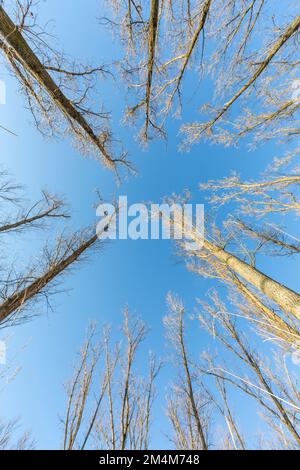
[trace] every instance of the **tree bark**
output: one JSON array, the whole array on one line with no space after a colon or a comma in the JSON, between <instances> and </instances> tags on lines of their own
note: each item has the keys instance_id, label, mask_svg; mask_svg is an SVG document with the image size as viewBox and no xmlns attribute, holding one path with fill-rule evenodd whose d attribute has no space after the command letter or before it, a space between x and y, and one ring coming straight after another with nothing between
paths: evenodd
<instances>
[{"instance_id":1,"label":"tree bark","mask_svg":"<svg viewBox=\"0 0 300 470\"><path fill-rule=\"evenodd\" d=\"M74 106L72 102L67 98L57 85L38 58L10 18L0 5L0 33L3 37L5 43L9 45L10 51L14 58L20 62L23 66L45 90L52 99L56 105L68 119L75 122L82 128L89 139L100 151L104 161L107 166L113 169L115 166L114 160L109 154L105 147L104 143L100 141L89 124L82 115ZM7 55L8 51L3 46L2 49Z\"/></svg>"},{"instance_id":2,"label":"tree bark","mask_svg":"<svg viewBox=\"0 0 300 470\"><path fill-rule=\"evenodd\" d=\"M146 140L148 137L148 130L150 119L150 109L151 93L153 72L155 55L157 34L158 25L159 17L159 0L151 0L151 9L149 26L148 49L149 51L148 68L145 103L146 105L146 113L145 134Z\"/></svg>"},{"instance_id":3,"label":"tree bark","mask_svg":"<svg viewBox=\"0 0 300 470\"><path fill-rule=\"evenodd\" d=\"M6 321L10 315L11 315L24 305L24 304L32 299L36 296L59 275L61 274L70 266L88 249L98 241L97 235L95 235L81 244L73 253L57 263L46 272L26 287L11 296L0 305L0 324Z\"/></svg>"},{"instance_id":4,"label":"tree bark","mask_svg":"<svg viewBox=\"0 0 300 470\"><path fill-rule=\"evenodd\" d=\"M204 247L215 257L233 270L236 274L240 276L255 287L269 298L279 305L284 311L293 315L300 320L300 295L282 284L274 280L260 271L256 268L247 264L247 263L210 242L206 240L204 242Z\"/></svg>"},{"instance_id":5,"label":"tree bark","mask_svg":"<svg viewBox=\"0 0 300 470\"><path fill-rule=\"evenodd\" d=\"M195 418L197 430L200 438L203 450L208 450L208 446L206 440L204 431L195 401L193 388L191 376L189 368L188 360L185 347L183 333L183 320L181 315L180 319L179 332L179 338L183 363L184 368L186 377L188 393L188 397L191 405L194 418Z\"/></svg>"}]
</instances>

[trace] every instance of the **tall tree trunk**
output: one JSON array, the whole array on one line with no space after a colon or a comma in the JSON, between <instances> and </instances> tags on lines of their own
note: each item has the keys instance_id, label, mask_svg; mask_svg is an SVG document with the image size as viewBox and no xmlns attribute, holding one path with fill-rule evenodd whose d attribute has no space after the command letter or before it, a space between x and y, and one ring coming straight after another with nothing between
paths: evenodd
<instances>
[{"instance_id":1,"label":"tall tree trunk","mask_svg":"<svg viewBox=\"0 0 300 470\"><path fill-rule=\"evenodd\" d=\"M223 249L206 240L204 242L204 247L215 257L233 270L236 274L240 276L276 303L286 312L292 314L297 318L300 319L300 295L282 284L274 280L257 269Z\"/></svg>"},{"instance_id":2,"label":"tall tree trunk","mask_svg":"<svg viewBox=\"0 0 300 470\"><path fill-rule=\"evenodd\" d=\"M145 99L146 109L145 137L147 140L148 136L148 129L150 121L150 105L151 97L152 81L155 55L157 35L159 16L159 0L151 0L151 8L149 25L148 46L148 56L149 54L148 63L148 69L146 89L146 95Z\"/></svg>"},{"instance_id":3,"label":"tall tree trunk","mask_svg":"<svg viewBox=\"0 0 300 470\"><path fill-rule=\"evenodd\" d=\"M0 307L0 324L4 322L14 313L29 301L42 292L43 289L52 282L55 278L61 274L76 261L77 261L82 254L93 245L95 244L98 239L97 235L95 235L79 245L70 255L63 258L63 259L56 263L46 272L24 288L5 300Z\"/></svg>"},{"instance_id":4,"label":"tall tree trunk","mask_svg":"<svg viewBox=\"0 0 300 470\"><path fill-rule=\"evenodd\" d=\"M190 60L199 38L201 31L203 31L208 15L209 10L212 0L206 0L202 10L200 20L197 28L196 29L192 39L189 45L187 52L184 57L184 61L177 78L177 82L175 87L169 100L168 99L168 104L167 108L169 109L173 100L175 95L179 89L182 80Z\"/></svg>"},{"instance_id":5,"label":"tall tree trunk","mask_svg":"<svg viewBox=\"0 0 300 470\"><path fill-rule=\"evenodd\" d=\"M26 226L34 226L34 224L45 219L53 217L54 218L64 218L69 217L63 213L59 214L54 211L60 207L61 203L54 202L52 206L35 214L31 217L25 214L24 216L14 221L0 225L0 233L4 232L8 232L12 231L17 230Z\"/></svg>"},{"instance_id":6,"label":"tall tree trunk","mask_svg":"<svg viewBox=\"0 0 300 470\"><path fill-rule=\"evenodd\" d=\"M214 119L207 124L206 129L211 128L223 115L232 106L234 102L250 88L268 66L274 57L279 51L282 47L294 34L299 29L300 25L300 16L297 16L294 20L288 27L285 31L278 39L264 60L262 61L257 69L250 79L239 90L223 107Z\"/></svg>"},{"instance_id":7,"label":"tall tree trunk","mask_svg":"<svg viewBox=\"0 0 300 470\"><path fill-rule=\"evenodd\" d=\"M278 239L270 233L261 231L258 231L240 220L236 221L241 227L244 230L253 238L255 239L255 238L266 241L266 242L270 242L279 247L285 250L287 250L287 254L294 253L300 253L300 245L292 244L287 243L285 240Z\"/></svg>"},{"instance_id":8,"label":"tall tree trunk","mask_svg":"<svg viewBox=\"0 0 300 470\"><path fill-rule=\"evenodd\" d=\"M240 276L278 305L285 312L293 315L300 320L300 294L271 278L253 266L250 265L224 249L209 241L205 237L199 235L195 230L190 228L192 224L188 223L188 229L182 227L182 214L175 212L172 223L180 228L183 232L185 238L190 239L199 244L200 248L199 258L201 259L201 249L207 250L213 256L231 269L236 275ZM197 257L197 251L193 254ZM206 261L209 262L206 257Z\"/></svg>"},{"instance_id":9,"label":"tall tree trunk","mask_svg":"<svg viewBox=\"0 0 300 470\"><path fill-rule=\"evenodd\" d=\"M190 401L191 406L193 415L196 423L197 431L199 435L203 450L208 450L208 446L206 440L204 431L198 411L194 396L194 392L193 387L186 350L184 341L183 324L183 319L181 315L180 317L179 334L179 338L181 350L182 359L186 378L187 385L188 397Z\"/></svg>"},{"instance_id":10,"label":"tall tree trunk","mask_svg":"<svg viewBox=\"0 0 300 470\"><path fill-rule=\"evenodd\" d=\"M5 43L9 45L10 51L14 58L20 62L23 66L45 90L52 99L56 105L69 120L74 121L82 128L89 139L101 152L104 162L109 168L114 168L116 163L106 149L104 144L96 135L91 127L80 112L75 108L73 104L64 94L52 78L17 28L10 18L0 5L0 33L3 37ZM1 49L7 54L8 52L6 46Z\"/></svg>"},{"instance_id":11,"label":"tall tree trunk","mask_svg":"<svg viewBox=\"0 0 300 470\"><path fill-rule=\"evenodd\" d=\"M233 326L231 330L234 338L237 342L243 352L248 364L253 370L266 391L276 407L280 414L281 418L283 422L287 427L299 445L300 443L300 436L295 426L295 423L292 422L280 400L277 397L272 388L272 385L268 383L268 381L260 366L258 362L254 357L249 351L241 339L234 326Z\"/></svg>"}]
</instances>

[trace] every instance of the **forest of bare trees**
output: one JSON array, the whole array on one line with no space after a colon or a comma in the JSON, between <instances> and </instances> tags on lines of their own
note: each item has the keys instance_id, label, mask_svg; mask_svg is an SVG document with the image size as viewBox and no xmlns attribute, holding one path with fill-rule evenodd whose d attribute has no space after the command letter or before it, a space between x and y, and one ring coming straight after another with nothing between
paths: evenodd
<instances>
[{"instance_id":1,"label":"forest of bare trees","mask_svg":"<svg viewBox=\"0 0 300 470\"><path fill-rule=\"evenodd\" d=\"M33 0L1 1L0 10L0 48L7 71L16 82L32 125L47 139L71 137L81 155L91 155L115 174L119 185L138 170L141 156L127 155L126 142L122 143L113 131L114 116L102 106L97 86L102 79L121 82L125 105L123 112L125 131L135 134L140 145L150 150L153 139L167 141L176 139L188 168L190 150L199 145L217 145L220 152L231 147L252 152L271 142L276 150L261 174L247 179L236 172L206 181L201 180L201 164L199 155L199 192L206 202L207 214L203 239L193 226L184 236L196 243L193 250L187 250L184 240L173 244L176 255L203 285L210 282L206 295L192 299L168 293L165 311L152 312L159 317L167 351L156 358L147 345L155 336L144 320L125 307L122 326L117 329L99 322L90 324L66 386L65 410L58 424L62 449L150 450L158 412L164 414L166 429L160 429L174 450L300 449L300 288L286 282L282 266L295 265L300 251L300 239L297 233L300 211L299 121L300 97L300 18L298 1L274 2L267 0L99 0L98 27L108 31L121 54L111 65L81 63L54 48L51 34L40 24L37 5ZM28 202L25 191L4 168L0 175L0 235L1 239L0 326L3 331L29 321L51 309L52 297L64 283L64 278L86 258L92 258L104 245L95 232L95 223L76 231L67 230L71 212L63 199L43 189L38 201ZM16 239L28 232L42 234L46 242L24 270L24 262L18 266L7 253L7 245L17 247ZM36 446L35 436L25 432L17 439L18 418L13 417L9 422L0 420L0 449L28 449ZM239 417L247 415L247 406L255 410L262 432L253 439ZM190 98L186 83L191 77L207 99L207 103ZM167 389L159 385L165 370L171 371ZM1 121L0 133L9 131ZM170 131L175 122L179 134Z\"/></svg>"}]
</instances>

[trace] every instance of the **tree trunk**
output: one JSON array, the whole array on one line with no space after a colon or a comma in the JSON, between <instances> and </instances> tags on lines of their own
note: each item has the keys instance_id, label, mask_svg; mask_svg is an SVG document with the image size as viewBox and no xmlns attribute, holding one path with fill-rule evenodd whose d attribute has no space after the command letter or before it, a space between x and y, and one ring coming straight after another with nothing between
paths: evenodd
<instances>
[{"instance_id":1,"label":"tree trunk","mask_svg":"<svg viewBox=\"0 0 300 470\"><path fill-rule=\"evenodd\" d=\"M88 249L98 240L97 235L95 235L84 242L70 255L58 262L46 272L26 287L11 296L0 305L0 324L6 321L9 317L26 303L36 296L59 275L61 274L70 266Z\"/></svg>"},{"instance_id":2,"label":"tree trunk","mask_svg":"<svg viewBox=\"0 0 300 470\"><path fill-rule=\"evenodd\" d=\"M300 16L297 16L282 35L279 38L264 60L260 64L256 71L243 87L224 105L222 109L213 120L208 123L207 128L211 128L223 115L242 94L246 92L249 87L254 84L259 77L268 66L274 57L285 43L289 40L300 27Z\"/></svg>"},{"instance_id":3,"label":"tree trunk","mask_svg":"<svg viewBox=\"0 0 300 470\"><path fill-rule=\"evenodd\" d=\"M286 312L294 315L298 319L300 320L300 295L282 284L274 280L254 267L249 265L245 262L221 248L220 248L206 240L204 242L204 247L214 256L233 270L236 274L240 276L280 306Z\"/></svg>"},{"instance_id":4,"label":"tree trunk","mask_svg":"<svg viewBox=\"0 0 300 470\"><path fill-rule=\"evenodd\" d=\"M83 129L87 136L100 151L103 157L105 163L109 168L114 168L115 164L113 159L107 151L104 145L95 134L93 130L81 113L77 111L73 104L63 93L54 81L19 31L16 25L12 21L0 5L0 33L4 39L4 43L9 44L10 52L14 58L20 62L24 67L46 91L53 100L56 105L69 120L74 121Z\"/></svg>"}]
</instances>

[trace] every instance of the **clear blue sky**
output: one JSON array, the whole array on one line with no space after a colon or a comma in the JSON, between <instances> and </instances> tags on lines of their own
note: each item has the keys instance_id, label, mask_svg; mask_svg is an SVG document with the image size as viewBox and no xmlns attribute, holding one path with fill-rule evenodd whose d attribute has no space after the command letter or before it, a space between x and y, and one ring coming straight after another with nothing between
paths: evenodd
<instances>
[{"instance_id":1,"label":"clear blue sky","mask_svg":"<svg viewBox=\"0 0 300 470\"><path fill-rule=\"evenodd\" d=\"M195 297L201 297L214 284L187 271L182 263L174 254L174 247L170 241L114 241L67 277L64 286L68 291L57 295L52 299L54 311L10 331L8 346L8 361L13 361L22 368L16 379L5 388L1 395L1 418L20 416L23 426L31 429L38 442L37 448L58 448L62 443L58 415L63 413L65 398L63 384L70 375L75 353L81 345L89 320L96 320L101 324L111 322L115 329L119 328L122 308L127 304L147 322L151 329L145 349L150 348L162 357L166 357L167 350L163 333L162 319L166 312L166 295L169 290L177 292L189 308L193 307ZM254 152L248 152L246 147L235 149L199 144L186 155L178 151L180 120L174 121L168 127L168 142L153 142L145 152L138 146L132 128L121 126L124 90L117 76L116 83L100 82L98 90L112 116L115 133L122 140L138 170L138 176L130 178L117 188L114 176L90 159L84 159L72 146L69 140L46 141L34 128L31 115L25 108L15 80L8 76L0 62L0 79L5 80L7 87L7 105L0 105L0 123L17 132L18 138L2 132L0 138L1 164L26 186L28 197L33 201L39 197L41 187L66 197L72 213L70 228L78 228L96 221L94 203L96 199L95 188L108 201L117 194L127 194L130 203L146 201L160 202L163 197L189 189L193 192L193 203L204 203L203 196L198 190L198 183L228 175L233 169L246 178L257 177L274 155L283 150L270 145L264 145ZM40 2L39 20L42 24L49 19L55 19L54 31L64 51L82 61L89 60L94 63L111 63L118 52L108 32L99 26L96 20L101 14L101 1L95 0L58 1ZM168 431L164 410L164 397L172 376L172 370L166 366L159 380L159 394L155 409L155 436L152 442L153 448L170 446L163 433ZM212 92L212 85L207 81L197 85L191 80L187 80L188 100L184 118L190 121L196 116L200 107ZM293 260L278 259L274 266L267 265L265 260L261 266L268 272L297 290L299 267ZM40 247L44 236L43 232L32 232L24 237L16 236L7 248L21 260ZM206 346L199 327L195 324L190 343L193 354L199 354ZM254 417L247 423L253 436L257 430L257 423ZM244 418L244 411L239 408L240 417Z\"/></svg>"}]
</instances>

